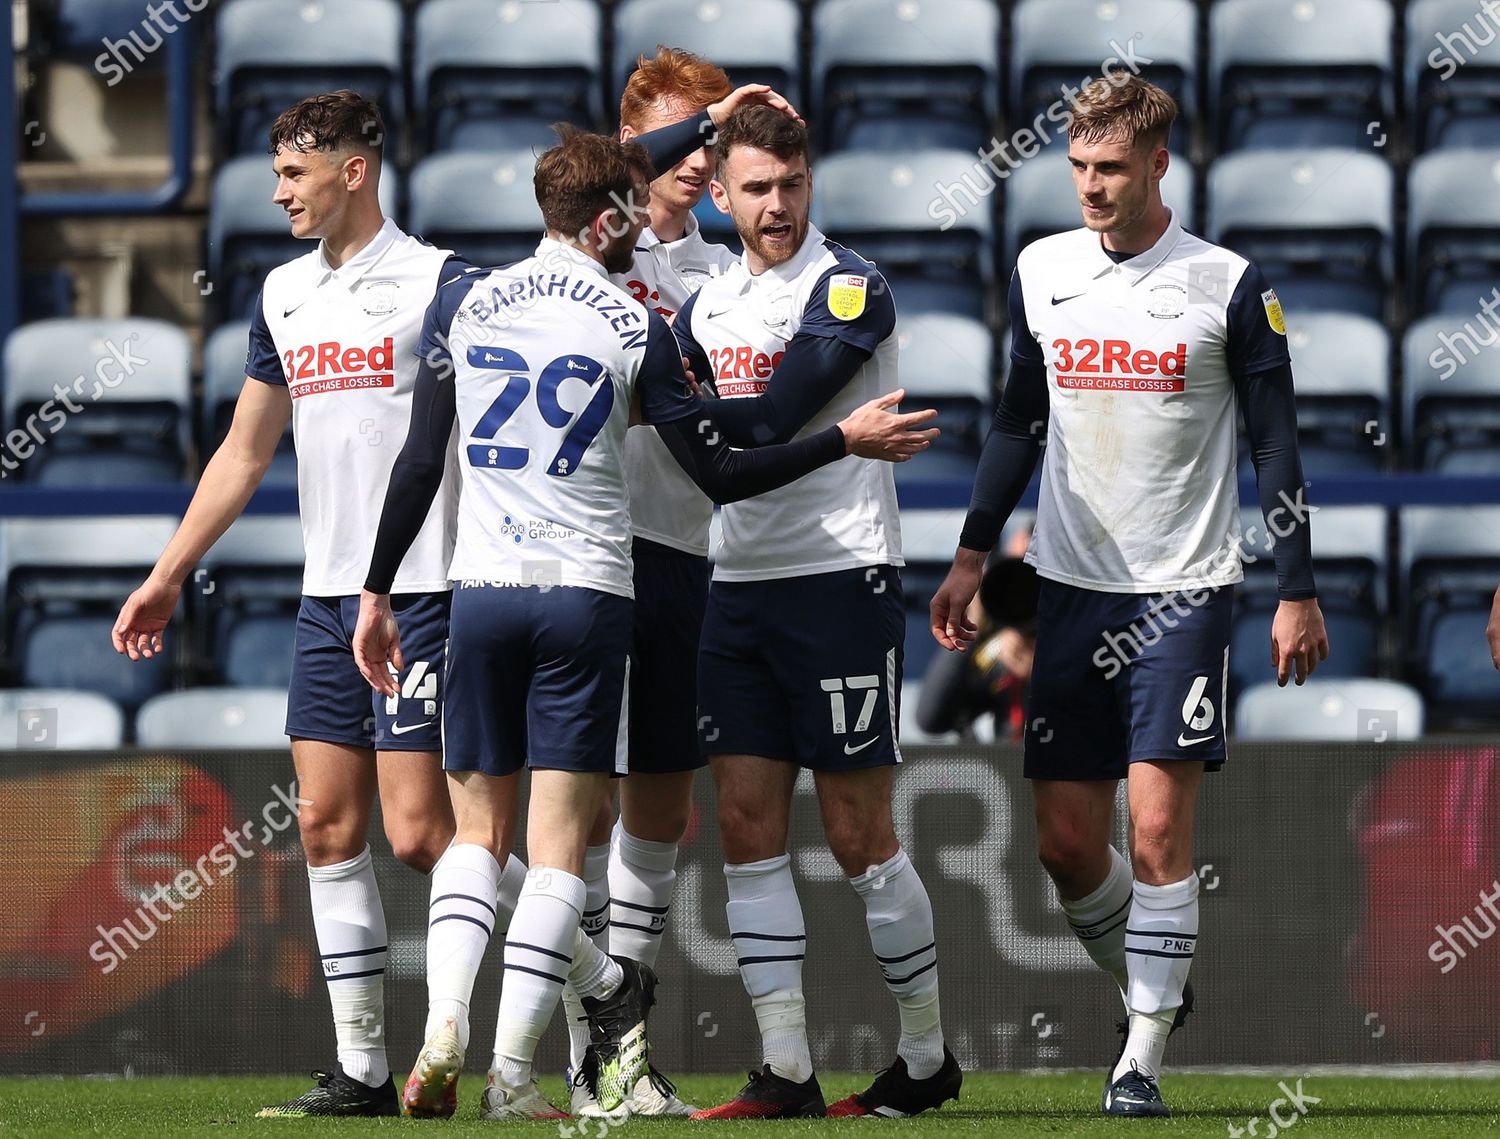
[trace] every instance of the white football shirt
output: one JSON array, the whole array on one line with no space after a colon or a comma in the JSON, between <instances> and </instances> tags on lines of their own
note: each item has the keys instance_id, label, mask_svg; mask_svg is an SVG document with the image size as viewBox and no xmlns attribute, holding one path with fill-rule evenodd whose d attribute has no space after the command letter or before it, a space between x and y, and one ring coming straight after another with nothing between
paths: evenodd
<instances>
[{"instance_id":1,"label":"white football shirt","mask_svg":"<svg viewBox=\"0 0 1500 1139\"><path fill-rule=\"evenodd\" d=\"M688 390L675 339L663 319L611 281L600 264L570 245L544 238L535 255L508 267L471 271L442 287L430 310L419 350L439 368L451 363L454 376L462 484L455 551L450 571L452 579L539 586L579 586L632 598L631 513L622 460L632 404L638 398L643 423L667 423L701 411L701 401Z\"/></svg>"},{"instance_id":2,"label":"white football shirt","mask_svg":"<svg viewBox=\"0 0 1500 1139\"><path fill-rule=\"evenodd\" d=\"M794 436L799 439L833 425L865 403L898 388L894 306L889 289L873 265L809 227L803 245L791 260L754 276L742 256L726 273L707 282L683 307L673 330L706 355L720 399L746 398L763 394L786 347L797 334L837 337L872 354L846 385ZM898 507L891 463L852 457L817 470L777 490L722 508L722 540L715 554L715 581L767 580L881 565L903 565Z\"/></svg>"},{"instance_id":3,"label":"white football shirt","mask_svg":"<svg viewBox=\"0 0 1500 1139\"><path fill-rule=\"evenodd\" d=\"M316 249L271 271L264 285L252 321L246 376L290 388L300 514L306 554L303 591L308 596L358 595L365 580L393 465L405 440L418 361L414 355L427 309L444 277L465 267L451 253L406 234L388 218L373 240L336 270L329 266L320 241ZM451 450L447 474L419 535L402 562L392 593L446 591L458 484Z\"/></svg>"},{"instance_id":4,"label":"white football shirt","mask_svg":"<svg viewBox=\"0 0 1500 1139\"><path fill-rule=\"evenodd\" d=\"M1117 263L1103 250L1098 233L1082 228L1038 240L1021 251L1015 268L1024 303L1024 330L1017 320L1013 358L1046 363L1050 415L1035 530L1026 558L1044 578L1108 592L1146 593L1237 583L1243 576L1236 550L1240 520L1236 452L1236 397L1231 373L1246 374L1289 362L1282 311L1274 293L1247 259L1183 230L1174 214L1165 233L1151 249Z\"/></svg>"},{"instance_id":5,"label":"white football shirt","mask_svg":"<svg viewBox=\"0 0 1500 1139\"><path fill-rule=\"evenodd\" d=\"M713 505L673 458L656 430L642 429L629 432L625 444L626 481L631 491L632 532L637 536L698 556L708 556ZM647 227L638 239L631 271L611 278L638 301L670 321L694 292L710 279L723 273L738 260L728 248L703 240L697 220L690 215L683 238L664 243Z\"/></svg>"}]
</instances>

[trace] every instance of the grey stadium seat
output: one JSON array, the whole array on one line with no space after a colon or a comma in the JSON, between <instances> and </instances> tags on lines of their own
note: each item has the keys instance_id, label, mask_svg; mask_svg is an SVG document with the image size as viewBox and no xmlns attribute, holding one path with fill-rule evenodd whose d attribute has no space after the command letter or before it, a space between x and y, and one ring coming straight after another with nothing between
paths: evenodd
<instances>
[{"instance_id":1,"label":"grey stadium seat","mask_svg":"<svg viewBox=\"0 0 1500 1139\"><path fill-rule=\"evenodd\" d=\"M1415 0L1406 7L1406 56L1405 69L1408 117L1417 153L1439 146L1500 146L1500 41L1475 0Z\"/></svg>"},{"instance_id":2,"label":"grey stadium seat","mask_svg":"<svg viewBox=\"0 0 1500 1139\"><path fill-rule=\"evenodd\" d=\"M763 82L772 85L795 104L799 104L801 83L799 71L801 14L794 0L657 0L628 0L616 5L614 17L614 52L611 76L613 93L620 95L640 56L652 56L660 44L694 53L725 69L734 83Z\"/></svg>"},{"instance_id":3,"label":"grey stadium seat","mask_svg":"<svg viewBox=\"0 0 1500 1139\"><path fill-rule=\"evenodd\" d=\"M249 321L234 321L217 327L208 337L203 352L203 388L200 424L200 453L206 461L223 441L231 424L236 404L246 381ZM296 464L290 422L267 473L262 480L261 486L294 486L296 482Z\"/></svg>"},{"instance_id":4,"label":"grey stadium seat","mask_svg":"<svg viewBox=\"0 0 1500 1139\"><path fill-rule=\"evenodd\" d=\"M0 750L45 750L57 749L80 750L109 750L121 747L124 736L124 717L121 709L114 701L92 692L64 689L25 688L21 689L0 689Z\"/></svg>"},{"instance_id":5,"label":"grey stadium seat","mask_svg":"<svg viewBox=\"0 0 1500 1139\"><path fill-rule=\"evenodd\" d=\"M1484 149L1446 149L1421 156L1411 166L1408 181L1408 273L1415 312L1472 314L1500 280L1500 146Z\"/></svg>"},{"instance_id":6,"label":"grey stadium seat","mask_svg":"<svg viewBox=\"0 0 1500 1139\"><path fill-rule=\"evenodd\" d=\"M1500 474L1500 353L1494 349L1495 333L1478 320L1443 314L1417 321L1408 328L1403 342L1403 362L1405 421L1411 453L1420 467L1448 474Z\"/></svg>"},{"instance_id":7,"label":"grey stadium seat","mask_svg":"<svg viewBox=\"0 0 1500 1139\"><path fill-rule=\"evenodd\" d=\"M137 714L135 728L139 748L182 748L285 749L288 743L284 730L288 695L283 688L200 688L160 695L145 703Z\"/></svg>"},{"instance_id":8,"label":"grey stadium seat","mask_svg":"<svg viewBox=\"0 0 1500 1139\"><path fill-rule=\"evenodd\" d=\"M536 156L529 148L499 151L467 151L433 154L416 165L410 179L410 213L412 230L436 245L449 247L478 266L511 263L532 255L545 229L532 184Z\"/></svg>"},{"instance_id":9,"label":"grey stadium seat","mask_svg":"<svg viewBox=\"0 0 1500 1139\"><path fill-rule=\"evenodd\" d=\"M1252 687L1243 694L1236 707L1236 738L1243 740L1283 740L1378 743L1421 738L1424 722L1424 707L1421 695L1411 686L1394 681L1373 679L1320 680L1315 676L1301 686L1290 684L1280 689L1273 681Z\"/></svg>"}]
</instances>

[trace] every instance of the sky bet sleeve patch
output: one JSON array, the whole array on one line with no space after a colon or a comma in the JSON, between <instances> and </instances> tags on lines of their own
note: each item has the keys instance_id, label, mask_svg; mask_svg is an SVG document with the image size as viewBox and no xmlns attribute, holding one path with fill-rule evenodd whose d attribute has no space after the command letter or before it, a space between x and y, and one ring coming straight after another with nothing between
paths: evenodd
<instances>
[{"instance_id":1,"label":"sky bet sleeve patch","mask_svg":"<svg viewBox=\"0 0 1500 1139\"><path fill-rule=\"evenodd\" d=\"M852 274L836 274L829 279L828 290L828 310L837 318L847 321L858 317L865 311L867 291L867 279L864 275Z\"/></svg>"},{"instance_id":2,"label":"sky bet sleeve patch","mask_svg":"<svg viewBox=\"0 0 1500 1139\"><path fill-rule=\"evenodd\" d=\"M1268 289L1260 295L1261 297L1270 327L1278 334L1286 336L1286 329L1283 311L1274 289Z\"/></svg>"}]
</instances>

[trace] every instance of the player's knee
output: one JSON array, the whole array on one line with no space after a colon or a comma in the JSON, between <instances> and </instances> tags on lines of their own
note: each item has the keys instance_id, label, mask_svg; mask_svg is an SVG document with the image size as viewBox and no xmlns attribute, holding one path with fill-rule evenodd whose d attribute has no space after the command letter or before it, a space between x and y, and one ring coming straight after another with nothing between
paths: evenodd
<instances>
[{"instance_id":1,"label":"player's knee","mask_svg":"<svg viewBox=\"0 0 1500 1139\"><path fill-rule=\"evenodd\" d=\"M1069 884L1087 878L1094 863L1098 862L1102 852L1087 834L1077 829L1058 826L1040 832L1038 838L1038 858L1049 876L1058 884Z\"/></svg>"},{"instance_id":2,"label":"player's knee","mask_svg":"<svg viewBox=\"0 0 1500 1139\"><path fill-rule=\"evenodd\" d=\"M896 843L893 833L880 829L861 828L853 819L846 823L825 824L826 835L831 852L845 874L851 877L858 876L883 863L895 853Z\"/></svg>"},{"instance_id":3,"label":"player's knee","mask_svg":"<svg viewBox=\"0 0 1500 1139\"><path fill-rule=\"evenodd\" d=\"M1146 809L1138 811L1132 821L1133 838L1132 857L1135 876L1142 881L1160 883L1178 880L1191 870L1190 853L1190 839L1170 812L1165 810Z\"/></svg>"},{"instance_id":4,"label":"player's knee","mask_svg":"<svg viewBox=\"0 0 1500 1139\"><path fill-rule=\"evenodd\" d=\"M718 811L718 822L726 861L735 864L755 861L774 856L781 851L770 849L773 845L771 831L765 819L752 810L741 805L721 798Z\"/></svg>"},{"instance_id":5,"label":"player's knee","mask_svg":"<svg viewBox=\"0 0 1500 1139\"><path fill-rule=\"evenodd\" d=\"M387 828L387 834L393 853L398 860L421 873L429 873L447 848L453 837L451 829L440 828L436 826L406 826L398 828Z\"/></svg>"},{"instance_id":6,"label":"player's knee","mask_svg":"<svg viewBox=\"0 0 1500 1139\"><path fill-rule=\"evenodd\" d=\"M359 855L366 845L366 837L355 816L335 809L326 809L315 803L303 806L298 815L299 831L307 862L314 866L330 865L349 860Z\"/></svg>"}]
</instances>

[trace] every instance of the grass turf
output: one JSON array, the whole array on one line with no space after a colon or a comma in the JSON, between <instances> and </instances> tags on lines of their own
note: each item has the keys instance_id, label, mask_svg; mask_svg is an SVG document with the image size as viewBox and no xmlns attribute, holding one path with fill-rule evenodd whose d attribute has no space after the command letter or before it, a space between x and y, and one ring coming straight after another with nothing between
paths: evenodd
<instances>
[{"instance_id":1,"label":"grass turf","mask_svg":"<svg viewBox=\"0 0 1500 1139\"><path fill-rule=\"evenodd\" d=\"M1289 1129L1272 1129L1267 1106L1283 1095L1274 1076L1169 1075L1163 1091L1174 1111L1173 1119L1129 1121L1099 1117L1100 1075L1074 1074L968 1074L960 1103L910 1121L832 1120L699 1124L681 1120L634 1120L606 1128L599 1122L507 1124L480 1122L477 1103L484 1078L470 1074L461 1082L459 1115L447 1123L404 1120L262 1120L254 1117L261 1105L290 1098L310 1086L305 1079L252 1077L149 1078L137 1080L14 1078L0 1080L0 1135L53 1136L75 1135L176 1137L251 1133L273 1137L423 1130L444 1138L496 1134L499 1129L571 1139L601 1139L609 1133L639 1139L705 1127L747 1135L747 1127L781 1136L849 1135L871 1127L888 1127L910 1136L986 1136L1117 1135L1125 1129L1175 1136L1234 1136L1231 1125L1253 1139L1271 1139ZM1500 1135L1500 1080L1366 1078L1302 1076L1302 1094L1321 1099L1293 1124L1295 1136L1427 1137ZM678 1081L683 1096L703 1106L729 1098L742 1082L732 1076L697 1076ZM860 1088L868 1076L823 1073L819 1078L830 1101ZM558 1102L565 1102L561 1080L543 1080L543 1089ZM1298 1076L1290 1072L1283 1078L1295 1090ZM1260 1117L1254 1132L1247 1130L1252 1117ZM1281 1105L1283 1119L1296 1113Z\"/></svg>"}]
</instances>

